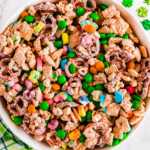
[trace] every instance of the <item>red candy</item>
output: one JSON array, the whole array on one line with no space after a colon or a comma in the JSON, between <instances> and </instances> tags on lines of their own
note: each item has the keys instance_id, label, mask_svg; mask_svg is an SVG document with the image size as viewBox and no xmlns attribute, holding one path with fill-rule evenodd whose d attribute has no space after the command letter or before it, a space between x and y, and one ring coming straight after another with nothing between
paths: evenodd
<instances>
[{"instance_id":1,"label":"red candy","mask_svg":"<svg viewBox=\"0 0 150 150\"><path fill-rule=\"evenodd\" d=\"M55 120L50 120L52 121L48 124L48 128L52 129L50 130L54 130L58 127L59 123L58 120L54 119Z\"/></svg>"},{"instance_id":2,"label":"red candy","mask_svg":"<svg viewBox=\"0 0 150 150\"><path fill-rule=\"evenodd\" d=\"M42 71L42 67L43 65L41 57L38 57L36 61L37 61L37 69L38 71Z\"/></svg>"},{"instance_id":3,"label":"red candy","mask_svg":"<svg viewBox=\"0 0 150 150\"><path fill-rule=\"evenodd\" d=\"M128 85L127 90L129 94L134 94L135 90L135 88L131 86L129 86Z\"/></svg>"},{"instance_id":4,"label":"red candy","mask_svg":"<svg viewBox=\"0 0 150 150\"><path fill-rule=\"evenodd\" d=\"M63 101L64 100L62 96L60 96L58 95L54 97L54 101L55 103L59 103Z\"/></svg>"},{"instance_id":5,"label":"red candy","mask_svg":"<svg viewBox=\"0 0 150 150\"><path fill-rule=\"evenodd\" d=\"M48 99L49 106L50 105L54 104L53 103L53 100L52 99Z\"/></svg>"}]
</instances>

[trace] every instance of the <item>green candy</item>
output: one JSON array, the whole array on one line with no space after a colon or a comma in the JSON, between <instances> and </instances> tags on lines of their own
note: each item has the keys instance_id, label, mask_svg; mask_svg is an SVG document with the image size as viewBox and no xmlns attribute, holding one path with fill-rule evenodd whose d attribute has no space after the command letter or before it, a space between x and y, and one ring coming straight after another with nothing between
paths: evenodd
<instances>
[{"instance_id":1,"label":"green candy","mask_svg":"<svg viewBox=\"0 0 150 150\"><path fill-rule=\"evenodd\" d=\"M132 100L132 108L136 110L137 109L139 109L141 105L141 101L139 100Z\"/></svg>"},{"instance_id":2,"label":"green candy","mask_svg":"<svg viewBox=\"0 0 150 150\"><path fill-rule=\"evenodd\" d=\"M81 16L85 14L85 8L81 7L78 7L76 10L76 15L80 17Z\"/></svg>"},{"instance_id":3,"label":"green candy","mask_svg":"<svg viewBox=\"0 0 150 150\"><path fill-rule=\"evenodd\" d=\"M67 23L66 20L59 20L58 23L58 28L61 30L66 28L67 27Z\"/></svg>"},{"instance_id":4,"label":"green candy","mask_svg":"<svg viewBox=\"0 0 150 150\"><path fill-rule=\"evenodd\" d=\"M80 143L84 144L83 143L85 142L86 138L84 134L82 133L81 132L79 139Z\"/></svg>"},{"instance_id":5,"label":"green candy","mask_svg":"<svg viewBox=\"0 0 150 150\"><path fill-rule=\"evenodd\" d=\"M116 37L116 34L114 33L110 33L106 34L106 36L108 39L111 38Z\"/></svg>"},{"instance_id":6,"label":"green candy","mask_svg":"<svg viewBox=\"0 0 150 150\"><path fill-rule=\"evenodd\" d=\"M94 106L95 104L96 109L99 109L100 107L100 103L96 101L93 101Z\"/></svg>"},{"instance_id":7,"label":"green candy","mask_svg":"<svg viewBox=\"0 0 150 150\"><path fill-rule=\"evenodd\" d=\"M59 76L58 77L57 82L62 85L66 83L67 79L65 75L61 75Z\"/></svg>"},{"instance_id":8,"label":"green candy","mask_svg":"<svg viewBox=\"0 0 150 150\"><path fill-rule=\"evenodd\" d=\"M71 95L67 94L67 99L65 99L69 102L73 102L73 97Z\"/></svg>"},{"instance_id":9,"label":"green candy","mask_svg":"<svg viewBox=\"0 0 150 150\"><path fill-rule=\"evenodd\" d=\"M95 90L99 90L103 91L105 89L104 84L96 84L94 87Z\"/></svg>"},{"instance_id":10,"label":"green candy","mask_svg":"<svg viewBox=\"0 0 150 150\"><path fill-rule=\"evenodd\" d=\"M103 62L105 61L105 55L101 54L99 56L98 54L98 59Z\"/></svg>"},{"instance_id":11,"label":"green candy","mask_svg":"<svg viewBox=\"0 0 150 150\"><path fill-rule=\"evenodd\" d=\"M76 57L76 53L74 51L70 51L70 53L69 51L67 55L68 57L69 58L75 58Z\"/></svg>"},{"instance_id":12,"label":"green candy","mask_svg":"<svg viewBox=\"0 0 150 150\"><path fill-rule=\"evenodd\" d=\"M13 115L12 120L15 124L19 126L20 125L22 124L23 120L24 119L20 116L14 116Z\"/></svg>"},{"instance_id":13,"label":"green candy","mask_svg":"<svg viewBox=\"0 0 150 150\"><path fill-rule=\"evenodd\" d=\"M99 5L99 7L102 11L108 8L108 5L107 5L103 3Z\"/></svg>"},{"instance_id":14,"label":"green candy","mask_svg":"<svg viewBox=\"0 0 150 150\"><path fill-rule=\"evenodd\" d=\"M47 101L42 101L44 102L41 102L39 107L40 107L41 110L45 111L49 109L49 105Z\"/></svg>"},{"instance_id":15,"label":"green candy","mask_svg":"<svg viewBox=\"0 0 150 150\"><path fill-rule=\"evenodd\" d=\"M116 146L120 144L121 142L121 140L119 139L114 139L113 142L112 146Z\"/></svg>"},{"instance_id":16,"label":"green candy","mask_svg":"<svg viewBox=\"0 0 150 150\"><path fill-rule=\"evenodd\" d=\"M46 88L44 84L43 83L39 83L39 87L42 93L43 92L44 92Z\"/></svg>"},{"instance_id":17,"label":"green candy","mask_svg":"<svg viewBox=\"0 0 150 150\"><path fill-rule=\"evenodd\" d=\"M57 78L57 74L55 73L54 72L51 76L52 79L56 79Z\"/></svg>"},{"instance_id":18,"label":"green candy","mask_svg":"<svg viewBox=\"0 0 150 150\"><path fill-rule=\"evenodd\" d=\"M83 82L82 85L83 89L85 89L85 91L88 87L89 86L87 82Z\"/></svg>"},{"instance_id":19,"label":"green candy","mask_svg":"<svg viewBox=\"0 0 150 150\"><path fill-rule=\"evenodd\" d=\"M93 116L92 111L87 111L86 114L86 116L81 118L81 123L87 123L91 121L92 119L92 114Z\"/></svg>"},{"instance_id":20,"label":"green candy","mask_svg":"<svg viewBox=\"0 0 150 150\"><path fill-rule=\"evenodd\" d=\"M90 19L91 17L93 21L97 21L100 20L101 16L99 16L97 12L93 12L89 15Z\"/></svg>"},{"instance_id":21,"label":"green candy","mask_svg":"<svg viewBox=\"0 0 150 150\"><path fill-rule=\"evenodd\" d=\"M137 100L141 101L141 96L137 94L134 94L132 97L133 100Z\"/></svg>"},{"instance_id":22,"label":"green candy","mask_svg":"<svg viewBox=\"0 0 150 150\"><path fill-rule=\"evenodd\" d=\"M108 44L108 40L106 39L101 39L100 42L102 45L107 45Z\"/></svg>"},{"instance_id":23,"label":"green candy","mask_svg":"<svg viewBox=\"0 0 150 150\"><path fill-rule=\"evenodd\" d=\"M67 132L66 131L62 129L58 129L56 132L56 136L63 140L63 138L64 140L67 135Z\"/></svg>"},{"instance_id":24,"label":"green candy","mask_svg":"<svg viewBox=\"0 0 150 150\"><path fill-rule=\"evenodd\" d=\"M107 34L103 33L100 33L100 38L103 39L107 38Z\"/></svg>"},{"instance_id":25,"label":"green candy","mask_svg":"<svg viewBox=\"0 0 150 150\"><path fill-rule=\"evenodd\" d=\"M87 111L86 116L86 121L89 122L92 120L92 111Z\"/></svg>"},{"instance_id":26,"label":"green candy","mask_svg":"<svg viewBox=\"0 0 150 150\"><path fill-rule=\"evenodd\" d=\"M88 86L87 89L85 89L88 94L89 92L89 94L93 92L95 90L93 86Z\"/></svg>"},{"instance_id":27,"label":"green candy","mask_svg":"<svg viewBox=\"0 0 150 150\"><path fill-rule=\"evenodd\" d=\"M74 64L70 64L69 67L69 72L72 74L76 73L77 69L75 65Z\"/></svg>"},{"instance_id":28,"label":"green candy","mask_svg":"<svg viewBox=\"0 0 150 150\"><path fill-rule=\"evenodd\" d=\"M62 48L63 47L63 43L62 40L55 40L54 42L54 46L58 49Z\"/></svg>"},{"instance_id":29,"label":"green candy","mask_svg":"<svg viewBox=\"0 0 150 150\"><path fill-rule=\"evenodd\" d=\"M27 16L25 16L24 19L28 24L35 22L35 16L29 15Z\"/></svg>"},{"instance_id":30,"label":"green candy","mask_svg":"<svg viewBox=\"0 0 150 150\"><path fill-rule=\"evenodd\" d=\"M85 82L89 83L93 81L93 75L91 73L87 73L84 77Z\"/></svg>"},{"instance_id":31,"label":"green candy","mask_svg":"<svg viewBox=\"0 0 150 150\"><path fill-rule=\"evenodd\" d=\"M122 37L122 38L127 39L129 39L129 37L128 33L125 33Z\"/></svg>"},{"instance_id":32,"label":"green candy","mask_svg":"<svg viewBox=\"0 0 150 150\"><path fill-rule=\"evenodd\" d=\"M85 117L81 117L81 123L84 123L82 124L86 123L86 115Z\"/></svg>"},{"instance_id":33,"label":"green candy","mask_svg":"<svg viewBox=\"0 0 150 150\"><path fill-rule=\"evenodd\" d=\"M107 61L104 62L105 68L106 68L110 67L110 63Z\"/></svg>"}]
</instances>

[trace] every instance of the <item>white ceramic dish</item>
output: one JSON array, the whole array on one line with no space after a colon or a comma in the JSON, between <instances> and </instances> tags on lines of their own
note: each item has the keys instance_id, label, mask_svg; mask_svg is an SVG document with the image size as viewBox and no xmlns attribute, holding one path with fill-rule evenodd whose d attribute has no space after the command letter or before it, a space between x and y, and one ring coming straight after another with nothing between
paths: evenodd
<instances>
[{"instance_id":1,"label":"white ceramic dish","mask_svg":"<svg viewBox=\"0 0 150 150\"><path fill-rule=\"evenodd\" d=\"M3 121L12 132L21 140L33 148L37 150L50 150L50 147L47 145L43 143L38 142L32 138L32 137L28 135L20 128L15 125L11 120L7 112L7 111L1 101L0 102L0 116ZM140 23L136 20L134 16L123 7L119 4L118 4L117 0L98 0L96 1L101 2L109 4L113 4L117 6L117 7L120 11L122 15L130 24L141 41L148 49L150 55L150 40L147 35L146 35L144 30ZM5 28L6 27L11 23L16 20L16 19L21 12L23 10L28 6L32 4L35 4L41 1L37 0L31 0L26 3L26 6L23 6L14 13L16 14L9 16L10 15L8 11L8 14L6 14L6 18L2 18L0 24L0 32L2 32ZM149 106L149 104L146 105Z\"/></svg>"}]
</instances>

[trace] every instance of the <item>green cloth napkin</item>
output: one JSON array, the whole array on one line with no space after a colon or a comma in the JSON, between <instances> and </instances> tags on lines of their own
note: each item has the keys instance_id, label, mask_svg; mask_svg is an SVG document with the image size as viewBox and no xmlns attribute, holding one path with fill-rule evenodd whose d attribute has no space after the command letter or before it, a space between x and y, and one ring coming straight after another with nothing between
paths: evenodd
<instances>
[{"instance_id":1,"label":"green cloth napkin","mask_svg":"<svg viewBox=\"0 0 150 150\"><path fill-rule=\"evenodd\" d=\"M1 119L0 120L0 150L31 150L33 149L29 147L21 141L15 136L14 136L10 130L5 126Z\"/></svg>"}]
</instances>

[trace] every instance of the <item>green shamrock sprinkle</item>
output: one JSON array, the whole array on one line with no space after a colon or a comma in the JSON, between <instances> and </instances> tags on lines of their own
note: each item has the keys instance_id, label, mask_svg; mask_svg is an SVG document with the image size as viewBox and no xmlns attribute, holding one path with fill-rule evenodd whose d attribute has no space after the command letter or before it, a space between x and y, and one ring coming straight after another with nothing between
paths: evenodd
<instances>
[{"instance_id":1,"label":"green shamrock sprinkle","mask_svg":"<svg viewBox=\"0 0 150 150\"><path fill-rule=\"evenodd\" d=\"M150 30L150 20L146 19L141 22L145 30Z\"/></svg>"},{"instance_id":2,"label":"green shamrock sprinkle","mask_svg":"<svg viewBox=\"0 0 150 150\"><path fill-rule=\"evenodd\" d=\"M148 5L150 5L150 0L144 0L144 2Z\"/></svg>"},{"instance_id":3,"label":"green shamrock sprinkle","mask_svg":"<svg viewBox=\"0 0 150 150\"><path fill-rule=\"evenodd\" d=\"M131 7L133 4L133 0L122 0L122 4L126 7Z\"/></svg>"},{"instance_id":4,"label":"green shamrock sprinkle","mask_svg":"<svg viewBox=\"0 0 150 150\"><path fill-rule=\"evenodd\" d=\"M148 9L145 7L142 6L137 9L137 13L139 17L146 17L148 14Z\"/></svg>"}]
</instances>

